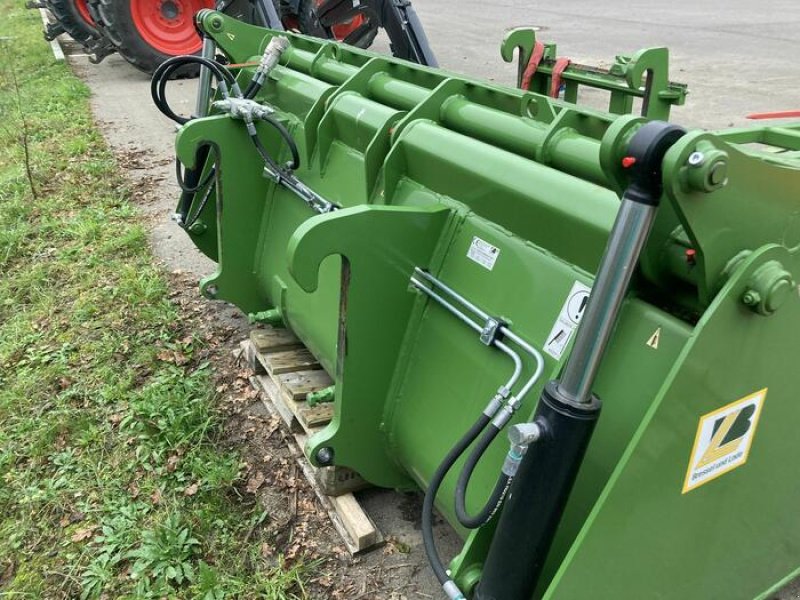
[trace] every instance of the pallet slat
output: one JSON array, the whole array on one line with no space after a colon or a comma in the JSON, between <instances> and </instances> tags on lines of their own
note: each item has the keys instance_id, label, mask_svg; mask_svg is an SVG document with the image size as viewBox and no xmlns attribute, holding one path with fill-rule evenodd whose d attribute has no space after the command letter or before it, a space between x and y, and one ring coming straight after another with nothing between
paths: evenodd
<instances>
[{"instance_id":1,"label":"pallet slat","mask_svg":"<svg viewBox=\"0 0 800 600\"><path fill-rule=\"evenodd\" d=\"M329 403L310 407L304 401L308 394L328 387L334 383L306 348L296 346L300 343L291 333L284 330L266 328L253 331L249 340L241 343L241 355L253 371L250 382L261 394L263 403L272 414L277 414L289 428L293 436L284 436L295 458L351 554L356 554L383 543L383 537L370 518L363 510L352 492L369 486L355 471L339 466L317 468L310 464L303 451L308 437L321 430L333 418L334 406Z\"/></svg>"},{"instance_id":2,"label":"pallet slat","mask_svg":"<svg viewBox=\"0 0 800 600\"><path fill-rule=\"evenodd\" d=\"M300 349L274 352L267 354L259 353L259 360L269 374L274 377L280 374L299 371L308 370L320 369L321 367L312 354L305 348Z\"/></svg>"},{"instance_id":3,"label":"pallet slat","mask_svg":"<svg viewBox=\"0 0 800 600\"><path fill-rule=\"evenodd\" d=\"M309 463L303 451L308 437L305 432L298 432L285 438L293 455L335 528L342 538L349 552L354 555L361 553L383 543L383 536L369 517L363 510L352 492L333 497L325 494L319 484L319 473L331 468L318 469ZM281 408L281 401L274 383L266 376L251 377L252 384L262 392L262 399L269 412L277 415L286 422L288 416ZM329 477L336 475L332 472L328 472Z\"/></svg>"},{"instance_id":4,"label":"pallet slat","mask_svg":"<svg viewBox=\"0 0 800 600\"><path fill-rule=\"evenodd\" d=\"M256 352L263 353L270 353L303 348L302 344L298 338L289 330L279 328L268 327L261 329L255 329L250 332L250 339Z\"/></svg>"},{"instance_id":5,"label":"pallet slat","mask_svg":"<svg viewBox=\"0 0 800 600\"><path fill-rule=\"evenodd\" d=\"M299 408L297 416L300 422L307 431L318 429L330 422L333 418L334 412L333 404L327 403L312 407L304 406Z\"/></svg>"},{"instance_id":6,"label":"pallet slat","mask_svg":"<svg viewBox=\"0 0 800 600\"><path fill-rule=\"evenodd\" d=\"M321 390L333 385L333 381L325 371L319 370L290 372L276 376L277 383L282 392L297 401L305 399L308 394Z\"/></svg>"}]
</instances>

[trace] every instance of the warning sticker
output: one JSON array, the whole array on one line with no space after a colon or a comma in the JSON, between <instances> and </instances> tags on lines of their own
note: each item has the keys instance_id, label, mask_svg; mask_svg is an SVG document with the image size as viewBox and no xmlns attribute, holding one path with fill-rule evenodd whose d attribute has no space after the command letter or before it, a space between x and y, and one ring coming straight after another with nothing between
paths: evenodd
<instances>
[{"instance_id":1,"label":"warning sticker","mask_svg":"<svg viewBox=\"0 0 800 600\"><path fill-rule=\"evenodd\" d=\"M468 251L467 257L491 271L494 267L500 252L498 248L485 241L478 237L474 237Z\"/></svg>"},{"instance_id":2,"label":"warning sticker","mask_svg":"<svg viewBox=\"0 0 800 600\"><path fill-rule=\"evenodd\" d=\"M573 285L567 297L548 337L543 350L558 361L563 354L571 338L581 319L587 305L591 288L580 282L576 281Z\"/></svg>"},{"instance_id":3,"label":"warning sticker","mask_svg":"<svg viewBox=\"0 0 800 600\"><path fill-rule=\"evenodd\" d=\"M691 455L682 493L686 493L744 464L747 460L751 444L755 433L763 403L767 394L767 387L757 392L701 417Z\"/></svg>"}]
</instances>

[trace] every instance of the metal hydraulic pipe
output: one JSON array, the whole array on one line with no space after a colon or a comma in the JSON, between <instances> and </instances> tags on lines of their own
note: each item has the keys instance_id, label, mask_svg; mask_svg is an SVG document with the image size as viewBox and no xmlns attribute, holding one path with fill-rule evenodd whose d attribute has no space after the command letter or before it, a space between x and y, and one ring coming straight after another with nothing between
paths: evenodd
<instances>
[{"instance_id":1,"label":"metal hydraulic pipe","mask_svg":"<svg viewBox=\"0 0 800 600\"><path fill-rule=\"evenodd\" d=\"M544 369L544 358L538 351L502 323L498 328L498 332L514 342L522 348L534 359L536 366L533 373L526 381L520 391L512 396L493 419L493 424L499 431L509 422L521 405L524 399L539 379ZM485 321L496 321L488 313L471 302L454 290L428 273L416 267L414 275L421 275L426 281L442 290ZM423 290L463 321L469 324L477 331L484 332L482 328L440 295L418 281L412 276L411 280L419 289ZM493 344L501 349L506 348L512 353L511 349L498 339L494 339Z\"/></svg>"},{"instance_id":2,"label":"metal hydraulic pipe","mask_svg":"<svg viewBox=\"0 0 800 600\"><path fill-rule=\"evenodd\" d=\"M420 275L427 281L436 287L442 290L467 308L482 319L487 320L491 318L489 314L480 308L450 287L426 271L415 267L415 275Z\"/></svg>"},{"instance_id":3,"label":"metal hydraulic pipe","mask_svg":"<svg viewBox=\"0 0 800 600\"><path fill-rule=\"evenodd\" d=\"M421 282L412 277L411 282L416 287L433 298L463 322L479 333L482 331L482 327L460 311L440 295L432 290Z\"/></svg>"},{"instance_id":4,"label":"metal hydraulic pipe","mask_svg":"<svg viewBox=\"0 0 800 600\"><path fill-rule=\"evenodd\" d=\"M522 348L535 359L537 366L534 373L517 396L519 402L527 394L538 379L543 371L544 367L544 359L540 352L515 333L506 325L501 325L499 331L505 336ZM447 285L427 272L415 266L415 275L420 275L427 281L436 287L442 290L482 319L487 320L492 318L488 313L476 305ZM475 326L480 330L480 325Z\"/></svg>"},{"instance_id":5,"label":"metal hydraulic pipe","mask_svg":"<svg viewBox=\"0 0 800 600\"><path fill-rule=\"evenodd\" d=\"M519 402L526 396L541 376L543 372L545 364L544 359L540 352L534 348L520 337L513 332L506 326L502 326L499 331L505 336L521 347L535 359L536 363L536 367L534 373L524 385L516 397Z\"/></svg>"},{"instance_id":6,"label":"metal hydraulic pipe","mask_svg":"<svg viewBox=\"0 0 800 600\"><path fill-rule=\"evenodd\" d=\"M435 300L460 320L467 325L479 333L482 331L482 327L460 311L448 301L416 279L412 277L411 282L416 288L425 293ZM500 340L494 340L493 345L512 359L514 366L514 371L509 381L504 387L510 391L519 379L523 367L521 359L518 354Z\"/></svg>"},{"instance_id":7,"label":"metal hydraulic pipe","mask_svg":"<svg viewBox=\"0 0 800 600\"><path fill-rule=\"evenodd\" d=\"M283 25L275 4L270 0L255 0L254 5L263 26L278 31L284 31Z\"/></svg>"}]
</instances>

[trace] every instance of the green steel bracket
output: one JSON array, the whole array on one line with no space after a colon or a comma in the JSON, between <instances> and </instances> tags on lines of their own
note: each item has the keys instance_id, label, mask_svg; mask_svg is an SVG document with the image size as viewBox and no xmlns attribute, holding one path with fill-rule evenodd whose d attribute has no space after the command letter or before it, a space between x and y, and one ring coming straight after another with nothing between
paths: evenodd
<instances>
[{"instance_id":1,"label":"green steel bracket","mask_svg":"<svg viewBox=\"0 0 800 600\"><path fill-rule=\"evenodd\" d=\"M181 128L176 139L176 153L179 160L188 168L194 167L197 151L202 146L212 144L215 149L221 181L214 199L201 214L201 219L208 214L206 231L199 233L187 232L199 248L206 244L205 238L217 242L217 272L201 282L201 290L206 297L213 299L224 299L235 303L247 313L264 310L264 299L258 295L251 266L253 262L253 251L261 234L261 220L264 209L264 200L253 201L254 198L269 198L275 186L262 176L263 162L252 146L245 128L241 124L225 116L215 116L190 122ZM266 140L277 135L266 126L258 125L262 136ZM237 151L244 147L249 150L245 152Z\"/></svg>"},{"instance_id":2,"label":"green steel bracket","mask_svg":"<svg viewBox=\"0 0 800 600\"><path fill-rule=\"evenodd\" d=\"M618 55L611 68L607 70L571 63L558 76L556 44L542 44L539 48L542 55L539 63L532 75L527 89L548 96L555 72L565 87L564 100L571 103L577 103L579 90L583 86L610 92L609 112L616 114L633 113L635 98L642 98L641 115L653 119L668 120L671 106L684 104L687 93L687 85L668 81L668 50L664 48L651 48L642 50L631 56ZM501 55L506 62L513 62L515 50L518 54L518 74L517 85L522 88L524 75L530 64L538 43L535 30L527 28L518 28L508 32L501 46Z\"/></svg>"},{"instance_id":3,"label":"green steel bracket","mask_svg":"<svg viewBox=\"0 0 800 600\"><path fill-rule=\"evenodd\" d=\"M697 286L698 302L706 306L725 283L730 261L743 251L756 249L779 240L788 248L800 247L800 213L796 210L800 183L800 167L793 168L768 160L756 160L734 144L727 143L713 133L693 132L681 139L666 156L664 167L664 189L672 207L659 216L662 221L652 235L665 237L665 230L673 231L680 224L691 245L688 255L683 248L682 272L676 270L680 261L665 259L653 257L651 263L660 262L663 273L650 273L649 279L667 284L677 278L686 279L689 270ZM655 245L650 243L650 250L655 252ZM763 189L769 189L771 193L764 195Z\"/></svg>"},{"instance_id":4,"label":"green steel bracket","mask_svg":"<svg viewBox=\"0 0 800 600\"><path fill-rule=\"evenodd\" d=\"M800 122L788 125L769 127L732 129L721 132L716 132L722 139L729 143L736 144L741 151L758 157L763 160L795 168L800 168Z\"/></svg>"},{"instance_id":5,"label":"green steel bracket","mask_svg":"<svg viewBox=\"0 0 800 600\"><path fill-rule=\"evenodd\" d=\"M364 205L314 217L304 222L291 237L288 250L288 271L307 293L317 289L319 266L326 257L335 254L342 255L342 281L337 355L335 415L330 424L307 442L306 453L316 465L325 464L324 458L332 457L335 463L353 468L369 481L384 487L411 487L410 478L395 461L382 442L382 421L385 403L407 325L416 296L408 292L408 282L414 267L429 264L449 215L450 210Z\"/></svg>"},{"instance_id":6,"label":"green steel bracket","mask_svg":"<svg viewBox=\"0 0 800 600\"><path fill-rule=\"evenodd\" d=\"M254 56L263 51L270 37L268 30L238 21L223 14L209 9L202 9L194 16L198 28L214 40L218 48L226 54L233 64L245 63Z\"/></svg>"},{"instance_id":7,"label":"green steel bracket","mask_svg":"<svg viewBox=\"0 0 800 600\"><path fill-rule=\"evenodd\" d=\"M800 297L795 293L773 317L766 318L751 312L741 301L760 270L774 261L783 264L796 280L800 273L800 254L770 243L755 250L739 264L696 327L643 419L570 549L547 590L540 590L536 597L552 600L567 598L650 598L654 590L668 590L671 598L772 598L776 589L798 573L800 522L793 511L784 510L800 495L800 479L776 474L773 468L795 452L798 411L795 380L785 376L796 369L796 321L800 316ZM705 415L766 387L763 412L744 465L695 489L682 493L699 420ZM732 550L746 537L749 543L747 559L739 558L724 576L706 580L709 565L729 564ZM757 581L753 575L751 558L769 554L772 560L761 562ZM667 556L667 548L679 548L683 551L669 553L669 569L652 556ZM776 582L771 590L765 589L764 582ZM654 552L641 553L643 545ZM771 554L776 544L782 551ZM618 558L626 552L624 564Z\"/></svg>"}]
</instances>

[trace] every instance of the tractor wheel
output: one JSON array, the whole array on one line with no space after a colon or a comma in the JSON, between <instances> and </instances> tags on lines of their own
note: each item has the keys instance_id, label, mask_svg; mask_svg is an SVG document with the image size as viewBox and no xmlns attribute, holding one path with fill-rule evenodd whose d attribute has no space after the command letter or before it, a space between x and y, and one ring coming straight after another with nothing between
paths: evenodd
<instances>
[{"instance_id":1,"label":"tractor wheel","mask_svg":"<svg viewBox=\"0 0 800 600\"><path fill-rule=\"evenodd\" d=\"M365 16L359 15L354 18L344 22L335 24L329 33L320 23L316 14L316 8L321 4L321 0L300 0L299 7L299 19L300 29L302 33L324 39L332 37L339 41L345 42L364 49L370 47L378 33L378 28L376 24L367 22Z\"/></svg>"},{"instance_id":2,"label":"tractor wheel","mask_svg":"<svg viewBox=\"0 0 800 600\"><path fill-rule=\"evenodd\" d=\"M204 8L213 8L214 0L88 0L100 24L99 28L109 38L123 58L140 70L151 73L163 62L173 56L194 54L200 51L202 44L194 26L194 14ZM189 65L183 70L179 70L175 77L191 77L198 73L197 65Z\"/></svg>"},{"instance_id":3,"label":"tractor wheel","mask_svg":"<svg viewBox=\"0 0 800 600\"><path fill-rule=\"evenodd\" d=\"M83 44L92 40L100 39L101 35L97 29L90 13L86 0L46 0L47 7L66 33L76 41Z\"/></svg>"}]
</instances>

